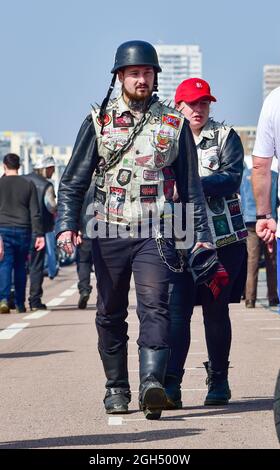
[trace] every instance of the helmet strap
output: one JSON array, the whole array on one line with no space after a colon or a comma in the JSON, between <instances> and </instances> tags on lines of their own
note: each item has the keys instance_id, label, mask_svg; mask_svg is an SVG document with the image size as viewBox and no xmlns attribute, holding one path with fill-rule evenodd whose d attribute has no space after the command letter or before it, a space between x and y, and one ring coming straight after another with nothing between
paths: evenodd
<instances>
[{"instance_id":1,"label":"helmet strap","mask_svg":"<svg viewBox=\"0 0 280 470\"><path fill-rule=\"evenodd\" d=\"M155 70L155 76L153 88L153 91L157 92L158 90L158 74Z\"/></svg>"},{"instance_id":2,"label":"helmet strap","mask_svg":"<svg viewBox=\"0 0 280 470\"><path fill-rule=\"evenodd\" d=\"M103 135L103 131L105 122L104 120L106 112L106 110L112 91L113 91L116 80L117 75L118 74L114 73L113 77L106 96L102 102L99 114L99 118L101 122L102 127L101 128L101 135Z\"/></svg>"}]
</instances>

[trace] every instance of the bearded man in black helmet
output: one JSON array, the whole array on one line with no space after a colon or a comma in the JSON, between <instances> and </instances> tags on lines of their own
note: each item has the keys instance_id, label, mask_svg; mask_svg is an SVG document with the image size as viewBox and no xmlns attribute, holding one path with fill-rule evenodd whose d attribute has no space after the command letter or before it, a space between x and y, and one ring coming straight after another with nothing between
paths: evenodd
<instances>
[{"instance_id":1,"label":"bearded man in black helmet","mask_svg":"<svg viewBox=\"0 0 280 470\"><path fill-rule=\"evenodd\" d=\"M139 404L147 419L159 419L166 404L166 397L163 385L169 354L169 331L168 288L171 271L169 267L182 269L171 238L165 243L160 243L161 235L153 236L150 231L150 215L157 213L160 219L160 227L165 204L172 201L175 182L181 202L194 204L194 249L210 246L211 236L208 228L204 197L197 169L197 157L193 138L187 121L175 110L161 103L153 92L157 90L157 75L161 70L156 52L152 45L143 41L129 41L119 47L116 54L112 81L107 95L100 108L92 110L83 123L78 135L71 159L61 179L58 195L58 218L56 230L58 243L66 252L71 253L77 241L80 212L85 194L93 178L95 186L93 201L95 221L95 234L92 245L98 293L96 323L98 334L98 347L107 380L104 402L107 413L126 413L131 398L127 365L127 325L126 321L131 274L134 275L140 329L138 338L140 371ZM123 87L119 98L109 101L117 75ZM148 235L142 236L142 228L145 224L149 227ZM112 227L118 229L116 237L109 231Z\"/></svg>"}]
</instances>

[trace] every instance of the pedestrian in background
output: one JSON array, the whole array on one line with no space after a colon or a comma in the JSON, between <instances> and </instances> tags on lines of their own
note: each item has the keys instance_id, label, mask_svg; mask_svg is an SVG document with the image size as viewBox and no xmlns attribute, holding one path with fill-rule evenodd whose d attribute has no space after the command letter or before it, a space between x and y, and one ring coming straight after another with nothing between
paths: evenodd
<instances>
[{"instance_id":1,"label":"pedestrian in background","mask_svg":"<svg viewBox=\"0 0 280 470\"><path fill-rule=\"evenodd\" d=\"M24 176L27 179L33 182L37 190L40 212L42 222L43 232L45 236L54 230L54 218L56 211L56 202L54 188L53 184L49 180L52 176L55 170L55 162L53 157L46 155L34 165L32 173ZM29 302L30 310L47 309L46 305L41 300L43 294L44 266L45 256L46 250L36 251L34 243L31 249L31 256L29 268L30 279Z\"/></svg>"},{"instance_id":2,"label":"pedestrian in background","mask_svg":"<svg viewBox=\"0 0 280 470\"><path fill-rule=\"evenodd\" d=\"M26 311L25 302L25 296L27 272L26 267L32 233L34 237L34 249L39 252L44 249L44 241L36 189L33 183L18 175L18 171L20 167L20 160L18 155L11 153L5 156L3 160L4 172L5 176L0 179L0 235L2 238L4 246L4 255L0 263L0 313L10 313L8 302L11 293L12 273L14 270L15 301L17 312L21 313Z\"/></svg>"},{"instance_id":3,"label":"pedestrian in background","mask_svg":"<svg viewBox=\"0 0 280 470\"><path fill-rule=\"evenodd\" d=\"M257 289L259 268L262 255L264 255L266 273L267 295L269 306L276 306L279 302L277 291L277 277L276 254L276 241L274 240L272 253L269 251L268 247L258 236L256 232L256 208L255 199L253 193L251 177L252 173L252 156L246 156L244 160L244 170L240 192L244 218L248 232L247 245L248 256L247 267L247 276L245 294L245 307L254 309L257 297ZM277 195L278 179L277 161L275 158L271 170L271 207L273 219L277 220L277 211L278 199Z\"/></svg>"}]
</instances>

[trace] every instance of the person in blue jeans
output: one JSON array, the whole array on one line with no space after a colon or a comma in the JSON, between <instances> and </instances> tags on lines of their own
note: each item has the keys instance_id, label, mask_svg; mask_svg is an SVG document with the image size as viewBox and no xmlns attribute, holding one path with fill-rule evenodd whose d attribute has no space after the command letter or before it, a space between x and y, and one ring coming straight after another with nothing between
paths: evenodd
<instances>
[{"instance_id":1,"label":"person in blue jeans","mask_svg":"<svg viewBox=\"0 0 280 470\"><path fill-rule=\"evenodd\" d=\"M44 246L38 201L36 189L33 183L26 181L23 177L18 175L18 171L20 166L20 160L17 154L6 154L3 160L4 168L4 175L0 180L0 237L2 238L4 247L4 254L3 258L0 262L0 313L10 313L8 302L10 296L12 280L12 273L14 270L15 301L17 312L21 313L26 311L25 304L25 293L27 273L26 268L27 259L30 246L32 231L35 237L35 245L37 250L41 250Z\"/></svg>"}]
</instances>

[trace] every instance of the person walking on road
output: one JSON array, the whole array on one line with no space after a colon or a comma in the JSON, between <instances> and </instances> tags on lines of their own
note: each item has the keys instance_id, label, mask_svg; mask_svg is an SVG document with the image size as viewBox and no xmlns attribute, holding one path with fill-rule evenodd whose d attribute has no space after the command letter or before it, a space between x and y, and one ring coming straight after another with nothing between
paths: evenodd
<instances>
[{"instance_id":1,"label":"person walking on road","mask_svg":"<svg viewBox=\"0 0 280 470\"><path fill-rule=\"evenodd\" d=\"M15 301L17 312L21 313L26 311L25 302L25 294L27 273L26 266L31 240L31 236L33 233L35 250L39 252L44 249L44 240L41 223L37 194L34 184L23 177L18 175L18 171L20 167L20 160L18 155L10 153L5 156L3 160L5 176L0 179L0 237L4 246L2 249L2 261L0 255L0 313L10 313L8 302L10 296L12 279L12 273L14 270Z\"/></svg>"},{"instance_id":2,"label":"person walking on road","mask_svg":"<svg viewBox=\"0 0 280 470\"><path fill-rule=\"evenodd\" d=\"M263 104L258 123L255 143L253 153L252 185L256 203L256 233L268 246L268 251L273 252L274 239L277 244L277 276L278 296L280 289L280 227L273 216L273 211L271 205L272 181L271 168L273 156L276 156L278 160L278 171L280 166L279 162L280 156L280 86L271 92L266 98ZM279 190L280 184L278 178L278 199L279 197ZM278 221L279 219L279 205L278 207Z\"/></svg>"},{"instance_id":3,"label":"person walking on road","mask_svg":"<svg viewBox=\"0 0 280 470\"><path fill-rule=\"evenodd\" d=\"M246 287L245 294L245 304L246 308L255 308L257 293L258 275L261 256L264 254L266 272L267 294L268 302L269 306L277 306L279 302L277 290L277 277L276 254L276 240L274 243L273 252L269 251L267 246L258 236L256 232L256 206L252 186L252 156L246 156L244 170L240 192L244 218L248 232L247 247L248 254ZM277 195L278 177L278 172L271 168L272 187L271 196L272 215L275 220L277 219L277 211L278 199Z\"/></svg>"},{"instance_id":4,"label":"person walking on road","mask_svg":"<svg viewBox=\"0 0 280 470\"><path fill-rule=\"evenodd\" d=\"M166 397L163 385L169 354L169 333L168 288L171 272L161 256L163 254L166 262L175 266L180 265L171 237L163 245L158 231L156 237L150 234L150 213L163 214L165 202L172 201L175 180L182 203L194 203L195 248L205 245L212 239L207 222L205 202L197 170L197 157L192 135L187 121L175 110L161 103L153 92L157 90L157 75L161 70L156 52L152 45L144 41L133 40L120 45L116 53L112 80L108 93L101 106L93 109L82 125L76 141L71 159L61 179L58 195L58 219L56 228L58 243L70 254L76 242L83 199L93 177L95 185L94 197L96 228L99 234L93 241L93 254L98 291L96 324L98 333L98 347L107 380L104 402L107 413L127 413L131 397L127 364L127 314L130 280L133 272L137 298L137 312L140 322L140 330L138 339L140 370L139 405L147 419L159 419L166 404ZM109 101L117 74L122 86L122 91L116 99ZM145 223L149 235L143 237L139 236ZM109 236L113 232L118 236Z\"/></svg>"},{"instance_id":5,"label":"person walking on road","mask_svg":"<svg viewBox=\"0 0 280 470\"><path fill-rule=\"evenodd\" d=\"M27 179L33 182L37 190L41 217L44 235L54 230L54 216L56 212L56 202L53 184L49 180L52 176L55 170L55 162L53 157L46 155L34 165L32 173L24 176ZM29 269L30 278L29 305L31 310L46 309L46 305L42 303L43 288L42 290L44 275L45 247L43 250L37 251L34 244L31 248L31 257Z\"/></svg>"},{"instance_id":6,"label":"person walking on road","mask_svg":"<svg viewBox=\"0 0 280 470\"><path fill-rule=\"evenodd\" d=\"M241 182L243 167L243 148L239 137L233 129L210 118L210 103L217 100L211 93L209 83L199 78L190 78L182 82L177 88L175 96L176 107L189 121L197 151L199 173L207 204L208 222L221 264L210 289L204 284L196 287L192 278L188 272L174 274L170 289L171 341L171 354L167 370L165 385L169 409L182 408L181 384L184 373L184 366L191 341L190 328L191 317L195 303L202 304L203 315L208 355L208 361L204 363L207 373L208 391L204 405L226 405L231 396L228 380L229 357L231 342L231 325L229 313L229 302L233 300L239 302L246 277L246 243L247 231L245 226L237 193ZM235 281L244 279L238 288ZM232 298L234 293L236 298Z\"/></svg>"}]
</instances>

